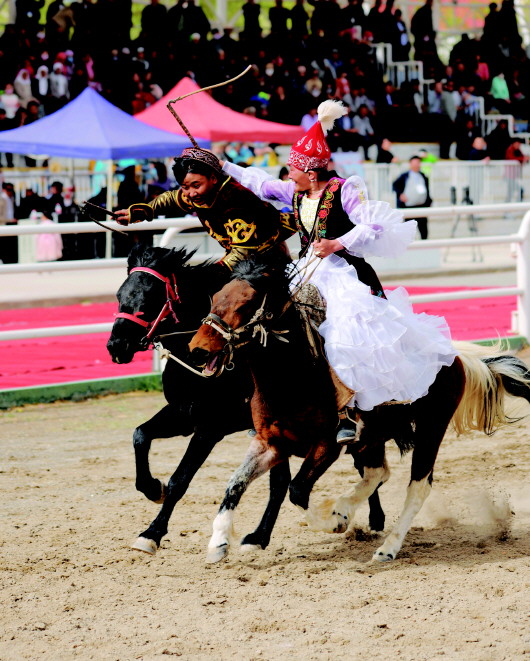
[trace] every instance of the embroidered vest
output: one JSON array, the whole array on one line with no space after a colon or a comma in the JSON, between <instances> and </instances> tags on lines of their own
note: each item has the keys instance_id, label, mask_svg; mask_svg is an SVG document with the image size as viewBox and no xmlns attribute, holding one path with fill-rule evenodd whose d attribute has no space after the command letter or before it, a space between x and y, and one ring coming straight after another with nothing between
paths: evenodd
<instances>
[{"instance_id":1,"label":"embroidered vest","mask_svg":"<svg viewBox=\"0 0 530 661\"><path fill-rule=\"evenodd\" d=\"M305 193L295 193L293 197L293 211L295 223L300 235L301 245L300 258L306 253L311 243L321 238L334 239L345 234L355 226L342 207L341 198L341 189L345 180L338 177L332 177L323 192L317 209L315 223L312 229L309 233L300 220L300 207ZM381 297L385 297L382 286L372 266L366 262L364 258L351 255L344 249L336 253L356 269L359 280L370 287L372 294ZM359 191L361 203L365 202L363 192Z\"/></svg>"}]
</instances>

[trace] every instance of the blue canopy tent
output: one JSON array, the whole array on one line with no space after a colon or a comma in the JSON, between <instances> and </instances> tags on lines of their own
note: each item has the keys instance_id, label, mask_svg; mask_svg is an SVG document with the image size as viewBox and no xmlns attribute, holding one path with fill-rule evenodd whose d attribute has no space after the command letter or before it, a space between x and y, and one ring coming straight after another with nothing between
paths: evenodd
<instances>
[{"instance_id":1,"label":"blue canopy tent","mask_svg":"<svg viewBox=\"0 0 530 661\"><path fill-rule=\"evenodd\" d=\"M112 182L113 170L112 161L122 159L161 158L179 154L183 148L191 146L188 138L147 125L114 106L91 88L87 88L75 99L59 110L52 114L25 126L0 133L0 152L100 160L108 160L107 179L107 207L112 208ZM211 144L209 140L195 138L199 146L208 148ZM107 254L111 248L108 242Z\"/></svg>"},{"instance_id":2,"label":"blue canopy tent","mask_svg":"<svg viewBox=\"0 0 530 661\"><path fill-rule=\"evenodd\" d=\"M56 112L28 125L0 133L0 151L23 154L43 154L50 156L107 160L115 160L127 158L160 158L178 154L183 148L191 146L190 141L185 137L149 126L114 106L91 88L87 88L78 97ZM196 138L199 145L206 148L210 146L210 141Z\"/></svg>"}]
</instances>

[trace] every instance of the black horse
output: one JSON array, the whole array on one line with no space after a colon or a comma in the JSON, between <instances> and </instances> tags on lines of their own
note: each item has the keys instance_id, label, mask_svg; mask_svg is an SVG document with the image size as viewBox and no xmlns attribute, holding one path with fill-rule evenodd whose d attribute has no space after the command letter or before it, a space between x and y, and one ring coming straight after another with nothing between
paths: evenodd
<instances>
[{"instance_id":1,"label":"black horse","mask_svg":"<svg viewBox=\"0 0 530 661\"><path fill-rule=\"evenodd\" d=\"M192 372L170 358L162 374L163 389L167 404L150 419L135 429L133 437L136 465L136 488L152 501L163 503L159 514L133 545L135 549L154 554L168 530L168 522L176 504L182 498L195 474L210 454L216 443L230 433L252 428L249 404L252 388L248 370L236 368L214 378L204 378ZM210 296L226 282L225 268L210 262L195 266L188 264L193 252L148 247L138 243L128 257L128 276L117 293L119 311L107 347L114 362L129 363L136 352L148 349L152 341L158 337L163 345L173 355L186 360L188 353L187 345L191 336L188 332L197 329L210 307ZM167 486L150 474L149 451L153 439L190 435L191 439L185 453ZM283 466L271 475L271 499L260 523L254 532L246 536L242 543L264 548L268 545L272 528L290 481L289 466Z\"/></svg>"},{"instance_id":2,"label":"black horse","mask_svg":"<svg viewBox=\"0 0 530 661\"><path fill-rule=\"evenodd\" d=\"M340 455L334 432L336 415L333 384L323 360L312 365L299 318L290 299L288 273L269 264L245 263L234 268L233 279L214 296L212 310L190 344L195 365L208 367L232 351L231 346L246 345L246 357L255 385L251 406L256 433L244 461L231 478L213 526L213 533L208 549L208 561L215 562L224 557L228 551L234 512L249 483L268 470L276 469L294 455L304 458L299 472L290 485L290 500L305 512L312 527L331 532L346 532L360 503L371 496L390 477L385 457L385 443L393 438L402 452L412 450L411 478L403 511L395 527L375 553L372 559L383 562L395 559L416 514L430 491L437 451L451 421L459 433L474 428L491 434L498 425L511 421L504 412L504 393L530 400L530 373L523 362L516 358L485 347L463 343L458 346L459 354L451 366L442 367L426 395L412 403L394 402L356 413L357 433L352 447L363 479L351 491L330 504L328 508L315 510L308 501L315 482ZM289 345L274 339L289 337Z\"/></svg>"}]
</instances>

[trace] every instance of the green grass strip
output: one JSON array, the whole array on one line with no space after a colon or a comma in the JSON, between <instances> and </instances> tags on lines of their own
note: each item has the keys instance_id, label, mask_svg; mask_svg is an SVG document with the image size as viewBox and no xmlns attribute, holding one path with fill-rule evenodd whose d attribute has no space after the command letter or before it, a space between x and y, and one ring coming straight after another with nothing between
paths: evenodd
<instances>
[{"instance_id":1,"label":"green grass strip","mask_svg":"<svg viewBox=\"0 0 530 661\"><path fill-rule=\"evenodd\" d=\"M71 382L44 386L18 388L0 391L0 410L13 408L30 404L47 403L62 400L80 401L92 397L134 391L162 391L161 373L153 373L104 379Z\"/></svg>"}]
</instances>

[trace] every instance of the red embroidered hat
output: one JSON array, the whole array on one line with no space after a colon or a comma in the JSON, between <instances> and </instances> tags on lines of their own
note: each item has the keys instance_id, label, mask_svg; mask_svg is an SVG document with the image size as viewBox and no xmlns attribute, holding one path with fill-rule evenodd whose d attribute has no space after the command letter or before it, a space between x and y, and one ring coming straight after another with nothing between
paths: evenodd
<instances>
[{"instance_id":1,"label":"red embroidered hat","mask_svg":"<svg viewBox=\"0 0 530 661\"><path fill-rule=\"evenodd\" d=\"M348 112L348 108L339 101L327 100L320 104L317 110L318 116L318 120L309 130L304 137L294 144L291 149L287 164L306 172L310 169L326 168L332 155L326 141L325 136L329 130L333 127L334 121Z\"/></svg>"}]
</instances>

